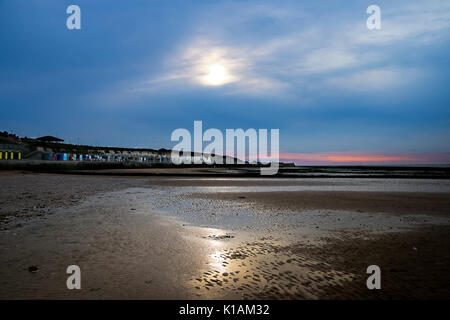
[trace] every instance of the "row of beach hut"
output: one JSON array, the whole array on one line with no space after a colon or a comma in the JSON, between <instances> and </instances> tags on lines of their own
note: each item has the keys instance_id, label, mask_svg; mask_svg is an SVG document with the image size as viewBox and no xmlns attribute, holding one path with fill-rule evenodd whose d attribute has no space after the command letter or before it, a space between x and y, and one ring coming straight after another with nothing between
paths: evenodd
<instances>
[{"instance_id":1,"label":"row of beach hut","mask_svg":"<svg viewBox=\"0 0 450 320\"><path fill-rule=\"evenodd\" d=\"M22 158L22 154L21 152L13 151L2 151L4 150L0 151L0 160L21 160Z\"/></svg>"},{"instance_id":2,"label":"row of beach hut","mask_svg":"<svg viewBox=\"0 0 450 320\"><path fill-rule=\"evenodd\" d=\"M91 161L114 162L131 162L154 163L171 163L170 158L163 154L152 154L144 155L128 154L124 155L118 154L83 154L61 153L42 153L42 160L52 161Z\"/></svg>"}]
</instances>

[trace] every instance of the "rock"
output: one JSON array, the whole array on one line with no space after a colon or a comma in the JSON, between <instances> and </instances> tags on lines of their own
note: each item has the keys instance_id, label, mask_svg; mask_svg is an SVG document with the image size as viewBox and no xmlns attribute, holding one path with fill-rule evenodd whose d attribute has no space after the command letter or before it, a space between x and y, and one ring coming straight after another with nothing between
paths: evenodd
<instances>
[{"instance_id":1,"label":"rock","mask_svg":"<svg viewBox=\"0 0 450 320\"><path fill-rule=\"evenodd\" d=\"M28 270L30 272L35 273L39 271L39 268L37 266L33 265L29 267Z\"/></svg>"}]
</instances>

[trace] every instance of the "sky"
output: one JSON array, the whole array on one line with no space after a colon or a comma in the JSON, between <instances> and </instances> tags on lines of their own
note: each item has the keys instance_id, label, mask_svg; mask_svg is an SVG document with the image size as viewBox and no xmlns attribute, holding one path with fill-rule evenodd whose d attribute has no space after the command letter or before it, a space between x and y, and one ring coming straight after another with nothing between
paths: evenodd
<instances>
[{"instance_id":1,"label":"sky","mask_svg":"<svg viewBox=\"0 0 450 320\"><path fill-rule=\"evenodd\" d=\"M450 163L450 1L299 1L259 1L165 0L158 1L54 0L0 0L0 129L28 137L53 135L78 144L127 147L172 148L171 133L178 128L193 130L193 121L202 120L204 129L280 129L280 158L300 164L345 164ZM81 10L81 30L69 30L66 26L67 6L77 4ZM368 5L377 4L381 10L381 30L369 30L366 25Z\"/></svg>"}]
</instances>

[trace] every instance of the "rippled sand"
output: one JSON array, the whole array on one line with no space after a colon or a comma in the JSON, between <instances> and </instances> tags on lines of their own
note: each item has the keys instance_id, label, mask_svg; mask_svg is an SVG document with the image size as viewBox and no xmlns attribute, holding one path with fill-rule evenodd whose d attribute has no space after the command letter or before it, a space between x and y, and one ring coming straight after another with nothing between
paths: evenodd
<instances>
[{"instance_id":1,"label":"rippled sand","mask_svg":"<svg viewBox=\"0 0 450 320\"><path fill-rule=\"evenodd\" d=\"M0 175L0 182L4 187L0 196L0 252L0 298L125 299L247 299L308 299L409 298L450 298L450 278L448 271L450 256L450 180L379 179L293 179L117 177L23 174ZM382 271L382 291L369 291L365 284L367 265L378 264ZM67 290L65 269L72 264L80 265L82 273L82 290ZM28 266L38 266L38 273L28 272Z\"/></svg>"}]
</instances>

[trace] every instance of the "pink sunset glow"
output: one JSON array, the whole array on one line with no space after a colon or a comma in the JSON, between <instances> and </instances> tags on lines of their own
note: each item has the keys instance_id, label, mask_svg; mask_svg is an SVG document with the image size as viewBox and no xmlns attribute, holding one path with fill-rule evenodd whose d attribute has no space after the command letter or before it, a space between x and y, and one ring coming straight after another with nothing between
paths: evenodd
<instances>
[{"instance_id":1,"label":"pink sunset glow","mask_svg":"<svg viewBox=\"0 0 450 320\"><path fill-rule=\"evenodd\" d=\"M393 153L375 152L353 151L349 151L347 152L334 152L312 153L280 153L280 161L287 162L294 162L297 164L450 164L450 153Z\"/></svg>"}]
</instances>

